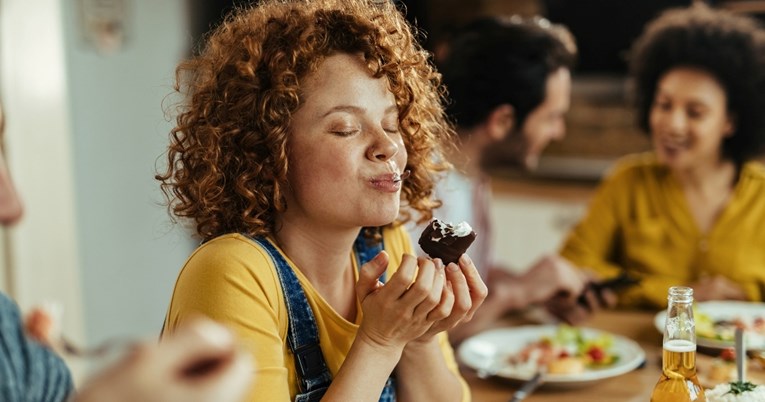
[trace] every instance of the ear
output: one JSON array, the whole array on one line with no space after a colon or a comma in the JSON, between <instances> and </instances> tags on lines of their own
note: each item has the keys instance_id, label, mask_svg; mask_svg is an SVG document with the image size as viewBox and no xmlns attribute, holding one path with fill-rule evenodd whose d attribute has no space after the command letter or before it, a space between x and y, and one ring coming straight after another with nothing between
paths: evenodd
<instances>
[{"instance_id":1,"label":"ear","mask_svg":"<svg viewBox=\"0 0 765 402\"><path fill-rule=\"evenodd\" d=\"M501 104L494 109L489 115L487 119L487 128L491 139L498 142L504 139L512 130L515 124L515 115L513 106L509 104Z\"/></svg>"},{"instance_id":2,"label":"ear","mask_svg":"<svg viewBox=\"0 0 765 402\"><path fill-rule=\"evenodd\" d=\"M737 116L729 113L725 124L724 131L724 136L722 136L726 138L732 136L736 129L737 123Z\"/></svg>"}]
</instances>

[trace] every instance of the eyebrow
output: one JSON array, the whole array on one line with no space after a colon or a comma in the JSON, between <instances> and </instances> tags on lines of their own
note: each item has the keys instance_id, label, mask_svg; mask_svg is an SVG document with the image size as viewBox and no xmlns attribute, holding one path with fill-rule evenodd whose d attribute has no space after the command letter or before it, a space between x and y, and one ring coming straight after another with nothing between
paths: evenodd
<instances>
[{"instance_id":1,"label":"eyebrow","mask_svg":"<svg viewBox=\"0 0 765 402\"><path fill-rule=\"evenodd\" d=\"M358 113L367 111L366 109L361 107L349 105L341 105L333 107L321 116L322 118L327 116L333 113L338 112ZM389 114L393 112L398 112L398 109L396 105L392 105L385 109L384 114Z\"/></svg>"}]
</instances>

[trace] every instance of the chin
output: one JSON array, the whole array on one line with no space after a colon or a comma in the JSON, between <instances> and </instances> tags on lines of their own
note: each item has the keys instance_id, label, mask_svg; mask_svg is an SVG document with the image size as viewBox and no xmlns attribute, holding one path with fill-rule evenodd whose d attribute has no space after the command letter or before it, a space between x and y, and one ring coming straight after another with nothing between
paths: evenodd
<instances>
[{"instance_id":1,"label":"chin","mask_svg":"<svg viewBox=\"0 0 765 402\"><path fill-rule=\"evenodd\" d=\"M364 222L361 226L368 227L378 227L387 225L393 222L399 215L399 210L397 209L394 211L380 211L377 213L375 213L363 220Z\"/></svg>"},{"instance_id":2,"label":"chin","mask_svg":"<svg viewBox=\"0 0 765 402\"><path fill-rule=\"evenodd\" d=\"M527 155L523 160L523 168L529 171L534 171L538 168L539 162L539 155Z\"/></svg>"}]
</instances>

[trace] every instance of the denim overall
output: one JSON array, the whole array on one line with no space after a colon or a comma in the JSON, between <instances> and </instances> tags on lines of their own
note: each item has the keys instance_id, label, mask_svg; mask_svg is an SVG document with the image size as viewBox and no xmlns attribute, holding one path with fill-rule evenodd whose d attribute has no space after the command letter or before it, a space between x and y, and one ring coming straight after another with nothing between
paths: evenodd
<instances>
[{"instance_id":1,"label":"denim overall","mask_svg":"<svg viewBox=\"0 0 765 402\"><path fill-rule=\"evenodd\" d=\"M319 345L318 329L314 315L305 295L304 291L292 269L278 250L267 240L263 238L251 238L268 252L274 263L283 291L289 319L288 330L288 345L294 356L297 377L299 381L300 391L295 398L295 402L312 402L321 400L332 380L332 378ZM363 235L363 229L354 244L358 268L378 254L383 248L382 240L372 246ZM381 402L395 402L395 379L389 376L379 400ZM384 275L379 280L384 281Z\"/></svg>"}]
</instances>

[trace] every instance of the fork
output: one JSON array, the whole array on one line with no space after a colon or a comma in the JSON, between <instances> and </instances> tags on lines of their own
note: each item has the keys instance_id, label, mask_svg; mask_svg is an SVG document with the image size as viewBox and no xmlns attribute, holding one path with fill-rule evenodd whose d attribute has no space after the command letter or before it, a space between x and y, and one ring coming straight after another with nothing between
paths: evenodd
<instances>
[{"instance_id":1,"label":"fork","mask_svg":"<svg viewBox=\"0 0 765 402\"><path fill-rule=\"evenodd\" d=\"M118 338L109 339L94 347L81 347L62 335L59 338L58 343L62 352L69 356L81 358L101 358L116 352L124 352L133 349L138 343L137 341L128 339Z\"/></svg>"},{"instance_id":2,"label":"fork","mask_svg":"<svg viewBox=\"0 0 765 402\"><path fill-rule=\"evenodd\" d=\"M544 382L544 375L546 370L540 369L535 375L528 380L514 393L509 402L520 402L530 395L530 394Z\"/></svg>"}]
</instances>

